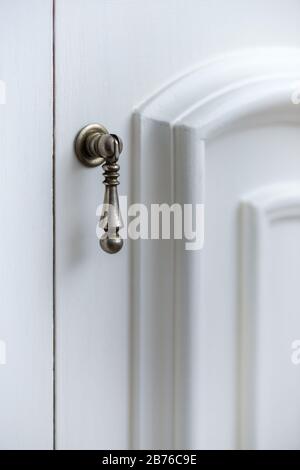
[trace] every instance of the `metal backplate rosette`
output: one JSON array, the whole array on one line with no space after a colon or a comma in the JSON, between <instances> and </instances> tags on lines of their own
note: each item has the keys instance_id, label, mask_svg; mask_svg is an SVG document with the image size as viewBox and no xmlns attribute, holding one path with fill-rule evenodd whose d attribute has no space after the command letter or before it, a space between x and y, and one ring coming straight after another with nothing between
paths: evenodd
<instances>
[{"instance_id":1,"label":"metal backplate rosette","mask_svg":"<svg viewBox=\"0 0 300 470\"><path fill-rule=\"evenodd\" d=\"M100 156L91 156L87 151L86 144L86 140L89 135L92 134L98 133L102 135L104 134L108 134L108 130L103 126L99 124L95 123L94 124L90 124L81 129L77 136L75 140L75 151L78 158L85 166L90 167L96 167L102 164L105 159Z\"/></svg>"}]
</instances>

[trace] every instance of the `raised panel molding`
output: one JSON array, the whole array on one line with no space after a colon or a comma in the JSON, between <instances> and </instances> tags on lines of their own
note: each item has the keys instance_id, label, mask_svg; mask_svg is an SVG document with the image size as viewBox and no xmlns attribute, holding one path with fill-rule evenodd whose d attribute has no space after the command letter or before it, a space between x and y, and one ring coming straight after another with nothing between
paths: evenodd
<instances>
[{"instance_id":1,"label":"raised panel molding","mask_svg":"<svg viewBox=\"0 0 300 470\"><path fill-rule=\"evenodd\" d=\"M246 449L285 448L299 448L298 438L300 429L299 420L300 404L296 397L300 382L299 374L291 360L291 344L300 332L299 311L295 311L299 307L298 288L293 289L292 261L291 256L298 272L300 253L298 246L300 222L300 182L292 184L274 185L258 190L244 197L241 206L241 312L242 316L241 359L241 447ZM271 237L272 233L279 225L286 230L280 236L280 242L272 246ZM280 262L280 252L283 256L289 272L285 273L284 266L276 270L274 259ZM274 289L278 272L281 277L278 289ZM284 337L288 338L282 349L280 343ZM284 310L281 309L281 299L283 300ZM288 305L292 305L291 312ZM287 412L288 407L292 413Z\"/></svg>"},{"instance_id":2,"label":"raised panel molding","mask_svg":"<svg viewBox=\"0 0 300 470\"><path fill-rule=\"evenodd\" d=\"M149 204L154 202L203 203L205 199L205 161L206 141L236 127L278 122L300 123L299 107L292 103L291 97L300 74L300 50L272 48L240 51L220 57L200 65L196 69L174 81L145 103L138 107L134 115L134 132L135 150L132 200ZM201 281L205 275L201 260L201 252L184 251L184 241L151 241L132 242L133 286L132 290L133 318L133 366L132 411L133 415L132 446L138 448L206 448L214 446L214 439L207 435L207 424L210 419L207 402L210 393L204 381L203 369L209 367L209 357L203 348L205 313L202 308ZM216 434L223 431L216 429ZM163 275L157 276L158 271Z\"/></svg>"}]
</instances>

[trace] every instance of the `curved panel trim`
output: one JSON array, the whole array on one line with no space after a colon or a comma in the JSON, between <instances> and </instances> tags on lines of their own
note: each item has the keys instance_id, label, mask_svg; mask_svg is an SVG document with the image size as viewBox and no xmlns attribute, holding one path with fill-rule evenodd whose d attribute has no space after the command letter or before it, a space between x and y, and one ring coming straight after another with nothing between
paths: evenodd
<instances>
[{"instance_id":1,"label":"curved panel trim","mask_svg":"<svg viewBox=\"0 0 300 470\"><path fill-rule=\"evenodd\" d=\"M242 203L245 208L251 209L255 212L264 216L264 218L270 221L278 220L289 217L300 217L300 183L295 182L291 183L287 184L279 184L258 190L244 197ZM258 215L256 220L259 220Z\"/></svg>"},{"instance_id":2,"label":"curved panel trim","mask_svg":"<svg viewBox=\"0 0 300 470\"><path fill-rule=\"evenodd\" d=\"M300 116L299 107L292 103L292 95L300 78L300 53L298 49L273 48L241 51L219 57L211 61L199 65L197 69L174 81L135 111L143 117L159 122L196 128L200 134L202 138L208 138L217 134L241 120L254 115L270 112L267 118L268 122L275 122L279 115L282 122L283 112L288 121L300 122Z\"/></svg>"}]
</instances>

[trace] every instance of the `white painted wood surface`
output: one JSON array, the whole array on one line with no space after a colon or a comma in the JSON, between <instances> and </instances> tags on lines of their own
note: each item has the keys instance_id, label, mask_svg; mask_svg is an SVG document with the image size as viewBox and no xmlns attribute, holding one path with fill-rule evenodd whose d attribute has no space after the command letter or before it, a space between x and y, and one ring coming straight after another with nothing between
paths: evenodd
<instances>
[{"instance_id":1,"label":"white painted wood surface","mask_svg":"<svg viewBox=\"0 0 300 470\"><path fill-rule=\"evenodd\" d=\"M52 297L52 101L52 4L51 0L8 1L0 0L0 79L6 83L6 103L0 105L0 202L1 228L0 259L0 339L6 354L6 363L0 363L0 449L51 449L53 440L52 323L53 312Z\"/></svg>"},{"instance_id":2,"label":"white painted wood surface","mask_svg":"<svg viewBox=\"0 0 300 470\"><path fill-rule=\"evenodd\" d=\"M299 52L245 53L248 48L278 46L299 47L299 2L278 0L226 1L171 0L148 2L138 0L110 1L61 0L56 2L56 289L56 440L58 448L175 447L231 448L240 445L238 421L245 433L240 444L245 447L297 447L297 414L283 412L287 401L298 411L297 370L289 363L290 351L285 348L298 324L297 274L299 270L298 225L285 217L268 235L266 257L276 259L265 281L264 308L256 312L256 329L243 330L253 351L258 343L263 372L257 375L249 363L248 383L257 390L258 404L253 421L239 413L237 402L255 404L238 386L238 357L246 368L248 355L236 345L240 330L236 298L239 291L236 211L249 192L257 194L281 182L290 192L295 175L299 173L299 110L286 100L292 79L298 79ZM1 244L0 388L0 448L51 448L53 431L52 360L52 122L52 1L1 1L0 80L6 81L7 103L0 106L1 134L1 218L3 226ZM81 125L97 120L122 136L125 142L121 172L121 193L134 197L140 193L147 202L203 201L205 152L206 242L204 253L183 253L181 243L159 242L131 250L129 241L118 257L111 257L99 251L95 234L97 204L101 201L100 176L79 166L73 155L73 139ZM154 102L159 104L135 128L138 153L133 145L131 119L135 107L171 81L207 61L213 66L215 56L240 48L244 51L221 68L201 68L201 76L181 82L186 90L169 88ZM278 369L269 370L271 340L263 341L270 322L275 340L285 345L274 353ZM281 406L278 418L287 431L283 437L272 421L274 407ZM139 162L142 158L142 180L139 186ZM278 291L275 305L269 292ZM276 391L271 401L266 390ZM291 328L281 335L282 324ZM248 255L255 251L250 242ZM285 280L291 270L291 283ZM173 153L169 140L174 137ZM279 256L273 256L280 245Z\"/></svg>"},{"instance_id":3,"label":"white painted wood surface","mask_svg":"<svg viewBox=\"0 0 300 470\"><path fill-rule=\"evenodd\" d=\"M160 253L155 242L142 242L137 253L136 281L138 279L139 302L136 306L142 340L139 344L136 393L138 406L137 417L137 438L141 447L157 447L161 441L165 447L192 448L237 448L240 439L238 423L242 420L238 405L242 398L246 409L251 401L243 399L239 385L238 364L247 369L248 365L237 346L240 334L241 313L238 303L241 287L239 281L239 241L235 227L238 215L239 199L247 189L266 185L279 179L289 187L300 168L298 157L300 112L291 99L300 69L299 50L261 49L225 56L205 64L172 84L139 109L136 116L137 142L136 154L140 156L141 185L137 197L147 204L156 199L163 203L167 197L178 203L205 203L205 245L202 253L186 252L182 242ZM275 438L269 436L272 421L266 422L268 405L272 416L276 413L276 405L271 408L266 399L259 409L251 408L259 414L258 421L265 431L255 446L259 448L280 445L280 430ZM287 389L277 375L272 384L283 405L288 399ZM297 422L287 418L286 425L291 434L281 445L295 445ZM253 349L249 354L257 354L257 361L263 361L266 345L262 345L258 354L252 339ZM286 345L285 357L279 356L287 370L290 366L290 346ZM289 299L286 288L281 304L297 306L296 298ZM156 275L166 266L170 275L164 275L164 284ZM254 248L248 244L247 257L255 256ZM297 383L297 371L291 369L289 373ZM162 179L169 175L170 185L162 184ZM294 239L294 248L297 238L295 232L286 236ZM294 402L299 404L298 393L294 389ZM248 317L261 316L259 312L249 312ZM274 328L280 340L281 331L277 324ZM295 271L300 268L295 251ZM288 329L296 326L286 318ZM258 382L259 378L254 372L250 378ZM282 251L288 238L280 242ZM159 290L159 297L152 295ZM281 322L285 321L281 312Z\"/></svg>"},{"instance_id":4,"label":"white painted wood surface","mask_svg":"<svg viewBox=\"0 0 300 470\"><path fill-rule=\"evenodd\" d=\"M300 324L299 309L300 305L299 286L300 248L299 244L300 190L300 182L286 185L274 185L266 187L246 196L242 202L242 252L242 276L241 301L243 328L241 342L243 354L242 359L242 444L243 448L270 449L299 449L299 424L300 408L299 395L300 377L296 365L292 361L292 344L299 339Z\"/></svg>"},{"instance_id":5,"label":"white painted wood surface","mask_svg":"<svg viewBox=\"0 0 300 470\"><path fill-rule=\"evenodd\" d=\"M277 448L298 448L299 372L290 360L292 341L299 336L298 274L300 269L298 216L300 160L299 107L289 101L291 89L300 78L299 30L300 8L299 0L237 0L163 0L57 0L55 18L55 90L52 86L52 0L0 0L0 180L1 237L0 258L0 449L53 448L53 301L52 268L55 260L56 304L56 445L58 449L145 448ZM205 246L203 252L183 252L182 242L126 243L123 251L115 258L100 251L96 240L96 208L103 195L100 170L86 170L76 161L73 150L74 136L85 123L98 121L123 137L125 148L121 158L121 193L145 202L205 202L206 219ZM254 221L241 225L238 214L241 205L255 206L254 214L261 216L261 195L275 191L276 207L293 208L291 217L281 217L265 229L261 269L256 268L254 239L244 239L241 232L257 226ZM55 91L56 108L56 260L53 259L52 220L52 92ZM4 88L8 97L2 105Z\"/></svg>"},{"instance_id":6,"label":"white painted wood surface","mask_svg":"<svg viewBox=\"0 0 300 470\"><path fill-rule=\"evenodd\" d=\"M277 181L288 183L299 169L297 155L299 144L296 109L286 105L286 60L274 83L270 81L268 91L260 81L247 89L253 99L253 111L242 89L226 94L222 87L230 88L235 74L214 75L214 91L220 92L220 99L239 111L232 115L223 107L223 116L218 114L219 99L199 107L200 114L196 116L190 110L195 98L205 98L210 90L203 88L201 97L191 94L184 107L191 118L176 128L177 147L173 164L170 146L172 116L159 126L147 121L148 140L143 140L143 121L134 129L140 154L132 144L132 111L168 83L218 56L235 51L275 46L294 48L300 47L299 27L300 7L298 0L288 0L283 7L281 0L222 1L170 0L149 2L138 0L61 0L56 2L56 204L57 384L57 448L174 447L232 448L238 445L237 337L239 330L235 305L237 285L237 243L234 214L242 196L250 191ZM176 194L181 198L202 198L202 186L196 187L197 177L202 175L203 146L200 142L209 130L217 130L205 148L206 166L207 223L204 273L197 254L172 257L173 243L158 242L153 248L134 253L133 244L128 242L118 257L110 257L99 250L95 236L96 208L102 197L99 171L83 169L75 159L72 146L75 134L85 123L98 121L122 136L126 147L121 158L121 178L120 193L133 197L140 191L147 201L172 201ZM173 309L172 278L169 274L177 263L182 264L174 279L179 289L176 296L177 308ZM197 166L197 171L183 165L181 158L185 136L189 161ZM198 313L198 275L206 295L201 300L202 316ZM264 74L273 73L272 59L260 64ZM139 279L131 277L139 268L139 259L143 264ZM156 116L168 108L159 101ZM176 93L170 98L174 109L179 102ZM197 138L202 119L208 124ZM177 171L175 189L172 166L175 162ZM144 173L139 185L139 160ZM173 351L173 334L180 347ZM192 335L192 341L183 342L184 335ZM221 242L215 235L225 232ZM234 128L241 117L241 129ZM222 123L228 132L220 134ZM287 111L289 123L284 125Z\"/></svg>"}]
</instances>

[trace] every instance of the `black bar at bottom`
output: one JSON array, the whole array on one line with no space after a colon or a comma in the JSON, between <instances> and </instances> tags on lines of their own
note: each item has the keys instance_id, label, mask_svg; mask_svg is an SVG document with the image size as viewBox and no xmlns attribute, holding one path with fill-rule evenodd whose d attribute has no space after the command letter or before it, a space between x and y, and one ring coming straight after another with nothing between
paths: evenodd
<instances>
[{"instance_id":1,"label":"black bar at bottom","mask_svg":"<svg viewBox=\"0 0 300 470\"><path fill-rule=\"evenodd\" d=\"M56 465L62 465L92 467L122 466L124 468L137 468L141 466L148 465L148 467L160 465L181 467L201 465L209 468L216 465L220 468L227 465L241 464L246 463L252 465L260 464L266 466L286 468L289 464L294 465L300 463L300 451L186 451L182 450L176 451L165 451L161 450L147 451L125 451L117 450L109 451L105 450L81 451L52 451L0 451L0 469L3 465L14 466L40 466L45 464Z\"/></svg>"}]
</instances>

